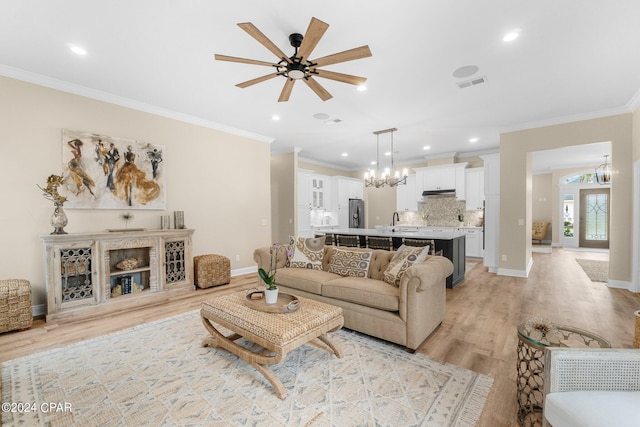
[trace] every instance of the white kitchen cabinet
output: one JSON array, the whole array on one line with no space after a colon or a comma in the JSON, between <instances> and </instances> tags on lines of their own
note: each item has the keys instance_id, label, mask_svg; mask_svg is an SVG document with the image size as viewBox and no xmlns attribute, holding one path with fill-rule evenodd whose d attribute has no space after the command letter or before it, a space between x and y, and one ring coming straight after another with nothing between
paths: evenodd
<instances>
[{"instance_id":1,"label":"white kitchen cabinet","mask_svg":"<svg viewBox=\"0 0 640 427\"><path fill-rule=\"evenodd\" d=\"M349 228L349 199L363 199L364 193L364 189L363 180L359 179L339 176L332 177L331 194L331 200L332 211L337 212L338 222L338 226L341 228Z\"/></svg>"},{"instance_id":2,"label":"white kitchen cabinet","mask_svg":"<svg viewBox=\"0 0 640 427\"><path fill-rule=\"evenodd\" d=\"M480 156L484 162L485 176L485 195L484 232L485 246L484 255L484 263L490 273L497 273L499 266L500 259L499 246L500 222L500 154L496 153Z\"/></svg>"},{"instance_id":3,"label":"white kitchen cabinet","mask_svg":"<svg viewBox=\"0 0 640 427\"><path fill-rule=\"evenodd\" d=\"M312 174L311 177L311 207L314 209L321 209L330 210L330 178L322 175Z\"/></svg>"},{"instance_id":4,"label":"white kitchen cabinet","mask_svg":"<svg viewBox=\"0 0 640 427\"><path fill-rule=\"evenodd\" d=\"M416 173L415 190L414 194L417 201L422 201L422 195L423 191L455 190L457 199L461 200L465 200L465 169L469 163L459 163L419 168L415 168Z\"/></svg>"},{"instance_id":5,"label":"white kitchen cabinet","mask_svg":"<svg viewBox=\"0 0 640 427\"><path fill-rule=\"evenodd\" d=\"M396 200L397 204L396 211L417 211L417 202L415 196L415 188L416 174L407 176L406 185L400 185L396 187Z\"/></svg>"},{"instance_id":6,"label":"white kitchen cabinet","mask_svg":"<svg viewBox=\"0 0 640 427\"><path fill-rule=\"evenodd\" d=\"M298 173L297 199L297 205L305 205L311 208L311 191L310 193L311 186L312 172L304 170L299 170Z\"/></svg>"},{"instance_id":7,"label":"white kitchen cabinet","mask_svg":"<svg viewBox=\"0 0 640 427\"><path fill-rule=\"evenodd\" d=\"M484 170L483 166L478 168L474 168L466 169L466 210L471 211L483 209L485 197L484 192Z\"/></svg>"},{"instance_id":8,"label":"white kitchen cabinet","mask_svg":"<svg viewBox=\"0 0 640 427\"><path fill-rule=\"evenodd\" d=\"M312 182L312 175L311 171L303 170L298 170L298 182L297 195L296 212L297 216L296 221L296 230L297 236L301 236L310 237L311 233L311 220L312 198L311 190Z\"/></svg>"},{"instance_id":9,"label":"white kitchen cabinet","mask_svg":"<svg viewBox=\"0 0 640 427\"><path fill-rule=\"evenodd\" d=\"M309 205L297 205L297 236L302 237L313 237L312 233L311 224L311 211Z\"/></svg>"},{"instance_id":10,"label":"white kitchen cabinet","mask_svg":"<svg viewBox=\"0 0 640 427\"><path fill-rule=\"evenodd\" d=\"M481 229L463 229L465 233L465 255L468 257L477 257L479 258L483 256L483 234Z\"/></svg>"}]
</instances>

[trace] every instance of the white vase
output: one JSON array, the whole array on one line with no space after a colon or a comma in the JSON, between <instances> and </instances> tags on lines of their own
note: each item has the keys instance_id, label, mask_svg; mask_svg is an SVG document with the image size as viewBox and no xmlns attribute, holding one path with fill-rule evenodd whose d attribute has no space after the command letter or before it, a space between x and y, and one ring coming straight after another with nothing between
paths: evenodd
<instances>
[{"instance_id":1,"label":"white vase","mask_svg":"<svg viewBox=\"0 0 640 427\"><path fill-rule=\"evenodd\" d=\"M264 291L266 303L269 304L274 304L277 302L278 296L278 290L277 288L272 290L266 289Z\"/></svg>"}]
</instances>

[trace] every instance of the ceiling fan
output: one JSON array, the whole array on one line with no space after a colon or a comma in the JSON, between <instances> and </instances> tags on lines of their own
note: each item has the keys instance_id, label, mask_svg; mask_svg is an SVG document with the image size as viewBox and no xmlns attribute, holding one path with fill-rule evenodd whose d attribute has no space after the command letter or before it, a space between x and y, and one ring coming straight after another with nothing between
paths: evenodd
<instances>
[{"instance_id":1,"label":"ceiling fan","mask_svg":"<svg viewBox=\"0 0 640 427\"><path fill-rule=\"evenodd\" d=\"M277 71L236 85L242 89L279 76L283 76L287 79L277 102L288 102L293 86L297 80L302 80L324 101L333 98L331 94L314 79L319 77L355 85L363 84L367 78L318 69L318 67L359 59L371 56L371 51L367 45L311 60L309 58L312 52L330 25L313 17L304 36L298 33L294 33L289 36L289 42L295 49L295 53L289 57L272 42L256 27L251 23L241 23L237 25L245 31L280 59L278 63L215 54L215 59L218 60L274 67Z\"/></svg>"}]
</instances>

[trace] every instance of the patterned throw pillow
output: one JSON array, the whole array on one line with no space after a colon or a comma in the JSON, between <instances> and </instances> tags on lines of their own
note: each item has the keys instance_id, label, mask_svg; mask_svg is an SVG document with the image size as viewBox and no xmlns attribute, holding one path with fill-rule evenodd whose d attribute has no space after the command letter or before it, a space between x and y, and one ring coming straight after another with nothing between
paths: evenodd
<instances>
[{"instance_id":1,"label":"patterned throw pillow","mask_svg":"<svg viewBox=\"0 0 640 427\"><path fill-rule=\"evenodd\" d=\"M383 280L387 283L399 287L401 279L406 270L414 263L424 261L428 255L429 251L429 246L421 247L414 247L402 245L395 253L383 275Z\"/></svg>"},{"instance_id":2,"label":"patterned throw pillow","mask_svg":"<svg viewBox=\"0 0 640 427\"><path fill-rule=\"evenodd\" d=\"M290 236L289 247L292 253L288 266L292 268L302 268L322 270L322 266L324 251L325 237L311 238L298 237Z\"/></svg>"},{"instance_id":3,"label":"patterned throw pillow","mask_svg":"<svg viewBox=\"0 0 640 427\"><path fill-rule=\"evenodd\" d=\"M353 250L347 250L334 247L333 246L331 258L329 265L329 272L337 274L341 276L350 277L361 277L366 278L368 275L369 266L372 258L372 250L361 250L357 251Z\"/></svg>"}]
</instances>

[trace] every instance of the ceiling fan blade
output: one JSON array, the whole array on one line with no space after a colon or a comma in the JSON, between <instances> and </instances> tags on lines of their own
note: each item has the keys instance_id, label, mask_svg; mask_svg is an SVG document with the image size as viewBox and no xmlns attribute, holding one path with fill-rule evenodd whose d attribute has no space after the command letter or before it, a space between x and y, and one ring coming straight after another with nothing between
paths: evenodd
<instances>
[{"instance_id":1,"label":"ceiling fan blade","mask_svg":"<svg viewBox=\"0 0 640 427\"><path fill-rule=\"evenodd\" d=\"M312 78L304 78L306 79L301 79L324 101L325 101L332 98L332 95L323 87L316 81Z\"/></svg>"},{"instance_id":2,"label":"ceiling fan blade","mask_svg":"<svg viewBox=\"0 0 640 427\"><path fill-rule=\"evenodd\" d=\"M215 59L217 60L242 63L257 65L270 66L277 66L277 64L271 63L264 61L248 59L229 56L223 55L215 54Z\"/></svg>"},{"instance_id":3,"label":"ceiling fan blade","mask_svg":"<svg viewBox=\"0 0 640 427\"><path fill-rule=\"evenodd\" d=\"M359 85L364 83L367 79L363 77L356 76L340 73L324 70L315 70L316 76L333 80L354 85Z\"/></svg>"},{"instance_id":4,"label":"ceiling fan blade","mask_svg":"<svg viewBox=\"0 0 640 427\"><path fill-rule=\"evenodd\" d=\"M307 59L317 44L330 25L326 23L315 18L312 18L305 34L302 42L298 50L297 56L303 59Z\"/></svg>"},{"instance_id":5,"label":"ceiling fan blade","mask_svg":"<svg viewBox=\"0 0 640 427\"><path fill-rule=\"evenodd\" d=\"M245 88L252 85L268 80L275 77L279 76L280 75L276 73L274 73L263 76L247 81L234 85L241 88Z\"/></svg>"},{"instance_id":6,"label":"ceiling fan blade","mask_svg":"<svg viewBox=\"0 0 640 427\"><path fill-rule=\"evenodd\" d=\"M367 45L348 50L316 59L310 62L317 64L314 66L324 66L344 62L363 58L372 56L371 52L368 46Z\"/></svg>"},{"instance_id":7,"label":"ceiling fan blade","mask_svg":"<svg viewBox=\"0 0 640 427\"><path fill-rule=\"evenodd\" d=\"M280 59L282 59L289 63L291 62L287 55L281 50L262 33L259 29L255 27L252 23L248 22L249 23L238 23L237 25L245 31L260 43L273 53Z\"/></svg>"},{"instance_id":8,"label":"ceiling fan blade","mask_svg":"<svg viewBox=\"0 0 640 427\"><path fill-rule=\"evenodd\" d=\"M295 81L296 80L288 78L285 83L279 98L277 102L286 102L288 101L294 85Z\"/></svg>"}]
</instances>

